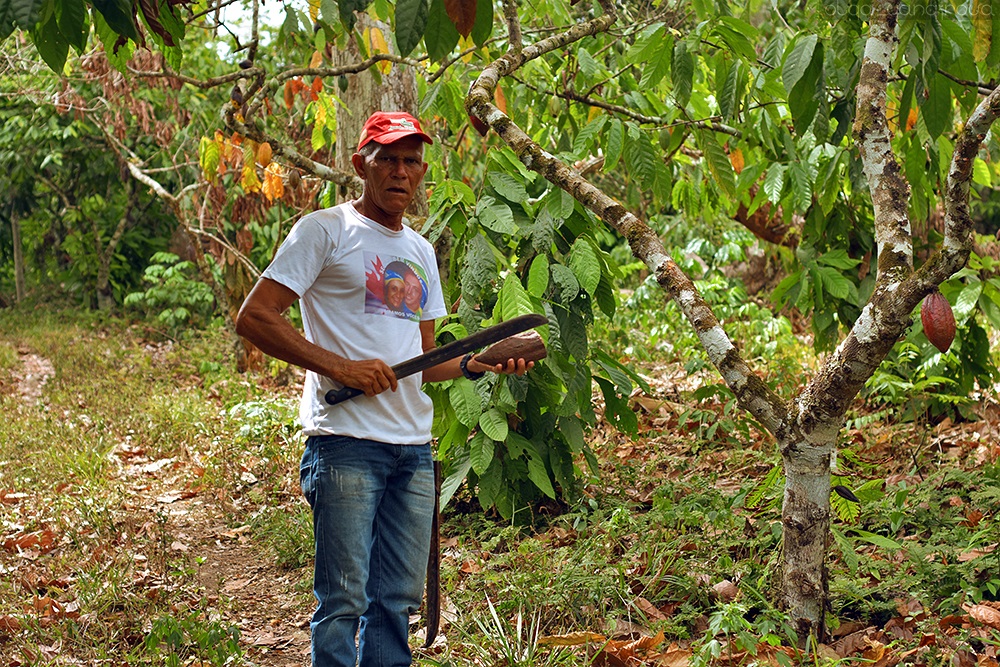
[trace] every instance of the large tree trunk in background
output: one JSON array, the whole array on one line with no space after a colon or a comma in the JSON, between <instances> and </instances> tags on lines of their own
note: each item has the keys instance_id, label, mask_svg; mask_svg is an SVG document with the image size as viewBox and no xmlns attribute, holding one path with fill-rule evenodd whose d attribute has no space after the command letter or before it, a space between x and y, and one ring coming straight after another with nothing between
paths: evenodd
<instances>
[{"instance_id":1,"label":"large tree trunk in background","mask_svg":"<svg viewBox=\"0 0 1000 667\"><path fill-rule=\"evenodd\" d=\"M25 297L25 271L22 247L21 242L21 228L19 219L17 213L12 211L11 220L12 230L13 256L15 275L15 303L21 302Z\"/></svg>"},{"instance_id":2,"label":"large tree trunk in background","mask_svg":"<svg viewBox=\"0 0 1000 667\"><path fill-rule=\"evenodd\" d=\"M133 221L133 214L138 204L139 192L131 178L124 182L128 193L126 207L113 233L106 246L102 246L100 231L96 222L94 222L95 248L99 262L96 280L96 291L98 310L109 311L113 304L113 297L110 286L110 266L116 250L125 232Z\"/></svg>"},{"instance_id":3,"label":"large tree trunk in background","mask_svg":"<svg viewBox=\"0 0 1000 667\"><path fill-rule=\"evenodd\" d=\"M375 111L403 111L418 116L418 98L414 68L393 65L387 73L381 73L381 83L376 82L375 75L370 70L349 76L347 90L339 96L347 107L337 107L337 136L335 160L335 168L350 173L354 173L351 162L364 121ZM345 51L332 51L331 58L334 65L344 65L358 62L364 59L359 51L353 35L364 34L371 28L379 28L387 38L393 51L392 29L385 24L374 22L366 15L360 14L356 32L352 34ZM426 218L428 211L426 192L420 188L407 212L411 217ZM342 190L338 194L338 201L344 201L355 196Z\"/></svg>"}]
</instances>

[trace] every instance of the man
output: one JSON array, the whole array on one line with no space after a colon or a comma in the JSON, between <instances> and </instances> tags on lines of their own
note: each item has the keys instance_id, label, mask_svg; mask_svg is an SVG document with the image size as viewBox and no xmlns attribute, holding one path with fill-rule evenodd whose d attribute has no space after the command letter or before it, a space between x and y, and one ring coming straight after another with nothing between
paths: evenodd
<instances>
[{"instance_id":1,"label":"man","mask_svg":"<svg viewBox=\"0 0 1000 667\"><path fill-rule=\"evenodd\" d=\"M446 314L433 246L401 222L426 171L422 147L433 142L414 117L404 113L376 112L366 122L351 164L364 183L361 198L307 215L295 225L243 305L237 319L237 331L268 354L308 369L299 412L304 433L308 436L300 470L301 486L313 512L316 557L313 589L319 604L311 622L313 667L404 667L412 661L407 641L409 614L420 607L434 501L431 449L432 402L421 390L421 383L466 376L475 379L486 371L523 374L532 366L522 359L490 368L469 355L440 364L419 375L397 380L390 366L435 347L434 319ZM427 280L428 296L419 315L403 316L387 307L382 289L393 261L419 267ZM344 386L359 388L365 395L331 407L324 402L326 391ZM301 335L282 315L299 298L305 335Z\"/></svg>"}]
</instances>

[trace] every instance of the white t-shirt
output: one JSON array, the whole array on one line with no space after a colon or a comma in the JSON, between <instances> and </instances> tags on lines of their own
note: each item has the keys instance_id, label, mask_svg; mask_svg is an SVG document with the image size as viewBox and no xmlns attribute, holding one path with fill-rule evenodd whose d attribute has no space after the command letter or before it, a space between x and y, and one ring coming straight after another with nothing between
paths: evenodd
<instances>
[{"instance_id":1,"label":"white t-shirt","mask_svg":"<svg viewBox=\"0 0 1000 667\"><path fill-rule=\"evenodd\" d=\"M263 275L293 290L299 297L306 339L349 360L381 359L391 366L423 353L418 322L439 318L446 314L433 245L407 226L397 233L362 215L349 202L304 216L292 229ZM300 418L305 435L344 435L396 444L421 444L430 441L433 418L432 400L421 391L421 373L399 380L397 392L387 391L373 397L362 396L331 406L324 401L326 392L343 386L328 378L307 370L300 407Z\"/></svg>"}]
</instances>

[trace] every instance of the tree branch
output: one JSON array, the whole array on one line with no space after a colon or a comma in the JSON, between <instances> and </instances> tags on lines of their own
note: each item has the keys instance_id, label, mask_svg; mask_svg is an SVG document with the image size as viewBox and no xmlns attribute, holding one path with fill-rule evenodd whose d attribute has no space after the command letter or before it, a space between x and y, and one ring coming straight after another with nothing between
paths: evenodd
<instances>
[{"instance_id":1,"label":"tree branch","mask_svg":"<svg viewBox=\"0 0 1000 667\"><path fill-rule=\"evenodd\" d=\"M854 130L873 202L875 231L878 253L878 284L885 286L902 280L912 272L913 262L912 235L907 210L910 193L909 185L902 177L900 167L891 147L891 138L886 115L886 90L891 58L897 41L895 33L899 0L874 0L871 10L869 36L867 40L857 90L857 109Z\"/></svg>"}]
</instances>

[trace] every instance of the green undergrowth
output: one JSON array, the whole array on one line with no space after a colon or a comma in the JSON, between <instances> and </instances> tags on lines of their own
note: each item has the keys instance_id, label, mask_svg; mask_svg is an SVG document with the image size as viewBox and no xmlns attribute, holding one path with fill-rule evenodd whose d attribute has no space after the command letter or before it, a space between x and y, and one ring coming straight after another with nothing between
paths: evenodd
<instances>
[{"instance_id":1,"label":"green undergrowth","mask_svg":"<svg viewBox=\"0 0 1000 667\"><path fill-rule=\"evenodd\" d=\"M136 323L38 308L0 311L0 568L0 652L31 664L46 664L47 646L82 664L177 665L267 664L240 633L237 601L211 589L199 572L207 563L197 535L181 534L173 521L171 495L210 500L217 515L211 521L252 542L260 564L290 575L272 593L286 600L289 628L311 613L311 521L297 488L301 438L296 425L296 391L232 371L231 346L223 332L213 329L164 338ZM796 639L777 603L780 581L782 476L773 442L743 417L724 388L710 380L674 391L656 382L651 403L634 404L640 435L628 439L602 421L586 434L599 462L599 472L583 480L581 495L523 511L514 523L482 512L469 490L461 487L443 512L442 583L445 642L417 653L418 665L592 665L605 644L558 646L550 638L588 632L609 642L658 636L690 665L790 660L773 647L792 647ZM953 643L986 653L1000 638L968 622L942 626L942 620L1000 598L999 466L986 441L973 441L973 432L929 431L930 423L892 423L862 406L845 429L835 482L858 502L834 493L828 621L834 632L871 626L896 654L921 648L919 664L946 664ZM23 396L16 381L29 354L50 360L53 371L37 399ZM798 350L785 361L798 377L811 361ZM635 359L637 370L647 373L669 358ZM225 583L247 576L238 571L216 573ZM931 634L942 637L931 649L917 644ZM772 381L779 388L800 378L779 376ZM817 650L807 659L820 663L826 654Z\"/></svg>"}]
</instances>

